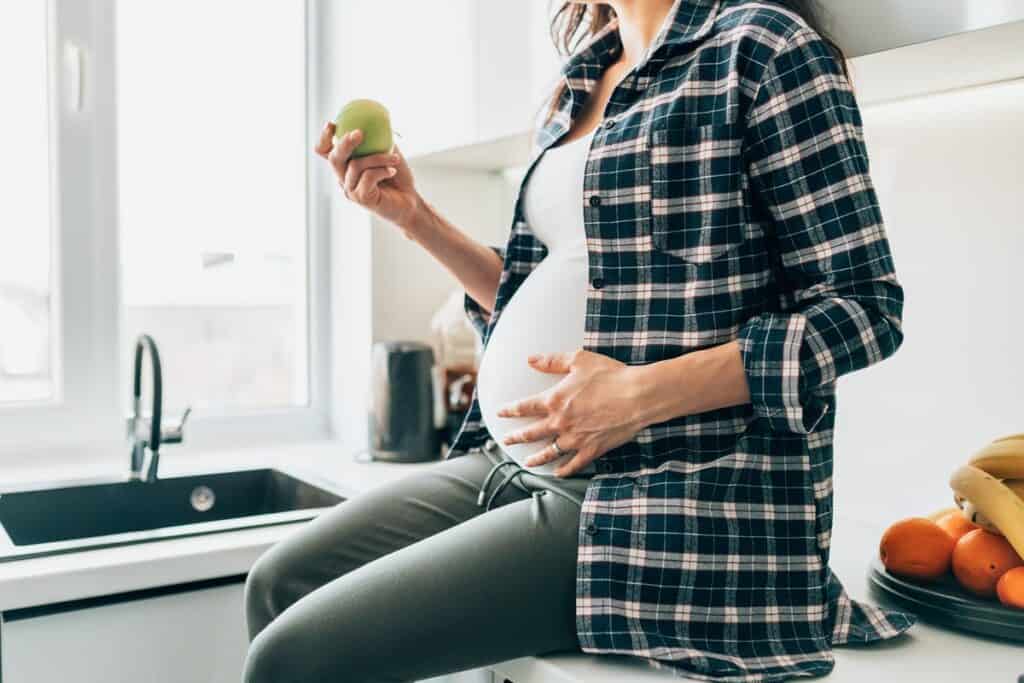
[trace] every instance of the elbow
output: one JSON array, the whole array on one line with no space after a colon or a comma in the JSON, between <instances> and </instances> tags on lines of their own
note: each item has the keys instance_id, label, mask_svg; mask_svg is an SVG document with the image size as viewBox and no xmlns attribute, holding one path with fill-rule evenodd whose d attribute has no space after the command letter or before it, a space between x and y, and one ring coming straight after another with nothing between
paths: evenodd
<instances>
[{"instance_id":1,"label":"elbow","mask_svg":"<svg viewBox=\"0 0 1024 683\"><path fill-rule=\"evenodd\" d=\"M904 334L901 321L897 319L888 318L888 324L887 343L886 345L887 351L883 351L883 359L893 355L902 346L904 338Z\"/></svg>"},{"instance_id":2,"label":"elbow","mask_svg":"<svg viewBox=\"0 0 1024 683\"><path fill-rule=\"evenodd\" d=\"M877 327L878 344L882 360L891 356L902 346L904 340L903 319L904 293L902 286L893 278L881 283L883 293L876 308L876 314L880 321Z\"/></svg>"}]
</instances>

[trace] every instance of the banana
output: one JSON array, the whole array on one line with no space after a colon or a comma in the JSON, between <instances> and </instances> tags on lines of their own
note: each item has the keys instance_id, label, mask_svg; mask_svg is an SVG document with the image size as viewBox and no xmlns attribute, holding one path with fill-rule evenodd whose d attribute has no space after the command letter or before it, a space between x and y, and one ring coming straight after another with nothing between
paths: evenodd
<instances>
[{"instance_id":1,"label":"banana","mask_svg":"<svg viewBox=\"0 0 1024 683\"><path fill-rule=\"evenodd\" d=\"M957 495L955 500L960 507L961 514L969 521L990 532L999 535L1003 534L990 520L977 510L973 503Z\"/></svg>"},{"instance_id":2,"label":"banana","mask_svg":"<svg viewBox=\"0 0 1024 683\"><path fill-rule=\"evenodd\" d=\"M950 480L950 485L957 497L969 501L975 509L997 528L1018 553L1024 557L1024 500L1012 489L995 476L973 465L969 464L960 467L954 472Z\"/></svg>"},{"instance_id":3,"label":"banana","mask_svg":"<svg viewBox=\"0 0 1024 683\"><path fill-rule=\"evenodd\" d=\"M1003 535L1001 531L983 514L979 511L975 505L968 500L954 493L954 499L961 513L967 520L991 532L999 535ZM1002 482L1005 485L1019 497L1024 499L1024 479L1017 479L1015 480L1006 480ZM939 517L932 517L934 522Z\"/></svg>"},{"instance_id":4,"label":"banana","mask_svg":"<svg viewBox=\"0 0 1024 683\"><path fill-rule=\"evenodd\" d=\"M1015 434L1006 436L995 439L994 442L997 442L1013 440L1024 440L1024 433Z\"/></svg>"},{"instance_id":5,"label":"banana","mask_svg":"<svg viewBox=\"0 0 1024 683\"><path fill-rule=\"evenodd\" d=\"M999 479L1019 479L1024 478L1024 438L1007 437L990 443L969 459L968 464L977 468Z\"/></svg>"}]
</instances>

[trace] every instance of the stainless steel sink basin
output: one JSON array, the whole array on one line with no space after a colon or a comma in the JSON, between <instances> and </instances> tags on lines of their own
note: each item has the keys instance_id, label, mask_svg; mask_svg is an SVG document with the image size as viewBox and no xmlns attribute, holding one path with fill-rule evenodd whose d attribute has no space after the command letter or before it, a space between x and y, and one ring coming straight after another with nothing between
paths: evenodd
<instances>
[{"instance_id":1,"label":"stainless steel sink basin","mask_svg":"<svg viewBox=\"0 0 1024 683\"><path fill-rule=\"evenodd\" d=\"M325 488L278 469L256 469L163 478L149 483L131 480L73 485L0 493L0 561L65 552L300 521L313 518L325 509L343 501L342 497Z\"/></svg>"}]
</instances>

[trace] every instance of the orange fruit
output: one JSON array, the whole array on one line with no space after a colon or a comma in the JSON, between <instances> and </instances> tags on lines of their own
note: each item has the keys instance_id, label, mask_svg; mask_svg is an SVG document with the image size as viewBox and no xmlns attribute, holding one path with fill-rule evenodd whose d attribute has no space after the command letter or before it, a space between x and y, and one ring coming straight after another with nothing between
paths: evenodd
<instances>
[{"instance_id":1,"label":"orange fruit","mask_svg":"<svg viewBox=\"0 0 1024 683\"><path fill-rule=\"evenodd\" d=\"M952 557L952 566L954 574L961 585L970 592L983 597L995 597L997 583L1002 576L1011 569L1024 565L1024 561L1004 537L980 528L967 533L956 542Z\"/></svg>"},{"instance_id":2,"label":"orange fruit","mask_svg":"<svg viewBox=\"0 0 1024 683\"><path fill-rule=\"evenodd\" d=\"M998 581L996 588L998 597L1001 603L1008 606L1024 609L1024 566L1020 566L1006 571Z\"/></svg>"},{"instance_id":3,"label":"orange fruit","mask_svg":"<svg viewBox=\"0 0 1024 683\"><path fill-rule=\"evenodd\" d=\"M965 534L980 527L969 520L958 510L946 513L935 520L938 525L952 537L957 542Z\"/></svg>"},{"instance_id":4,"label":"orange fruit","mask_svg":"<svg viewBox=\"0 0 1024 683\"><path fill-rule=\"evenodd\" d=\"M888 571L896 575L927 581L937 579L949 571L955 540L936 523L929 519L921 517L913 517L898 521L891 525L882 536L879 548L879 556Z\"/></svg>"}]
</instances>

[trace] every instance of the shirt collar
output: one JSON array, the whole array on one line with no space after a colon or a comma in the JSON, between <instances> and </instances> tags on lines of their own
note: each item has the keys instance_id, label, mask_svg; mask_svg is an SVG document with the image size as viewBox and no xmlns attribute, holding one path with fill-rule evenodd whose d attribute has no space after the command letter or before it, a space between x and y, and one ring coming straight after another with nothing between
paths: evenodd
<instances>
[{"instance_id":1,"label":"shirt collar","mask_svg":"<svg viewBox=\"0 0 1024 683\"><path fill-rule=\"evenodd\" d=\"M637 71L649 63L661 63L671 51L674 46L692 43L704 37L711 31L719 10L719 0L674 0L659 30L636 66ZM562 75L571 78L577 77L594 78L617 57L621 44L618 31L619 18L615 17L592 36L588 43L568 58L560 70Z\"/></svg>"}]
</instances>

